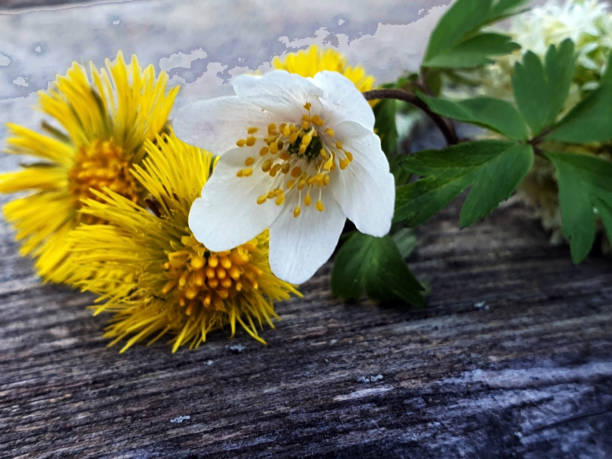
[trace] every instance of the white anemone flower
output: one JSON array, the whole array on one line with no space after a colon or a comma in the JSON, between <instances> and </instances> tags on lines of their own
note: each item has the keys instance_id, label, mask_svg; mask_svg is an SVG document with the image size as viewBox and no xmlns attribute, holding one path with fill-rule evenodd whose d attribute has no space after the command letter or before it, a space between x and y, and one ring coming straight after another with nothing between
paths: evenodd
<instances>
[{"instance_id":1,"label":"white anemone flower","mask_svg":"<svg viewBox=\"0 0 612 459\"><path fill-rule=\"evenodd\" d=\"M371 107L352 82L337 72L322 71L311 79L281 71L273 71L262 76L241 75L231 80L236 95L195 102L179 111L174 124L176 133L184 140L221 155L213 174L192 206L189 217L189 226L196 238L210 250L225 251L247 242L268 228L270 233L269 262L275 276L292 283L302 283L311 277L331 256L348 217L360 232L380 237L388 233L393 215L395 195L394 180L378 137L373 131L374 117Z\"/></svg>"}]
</instances>

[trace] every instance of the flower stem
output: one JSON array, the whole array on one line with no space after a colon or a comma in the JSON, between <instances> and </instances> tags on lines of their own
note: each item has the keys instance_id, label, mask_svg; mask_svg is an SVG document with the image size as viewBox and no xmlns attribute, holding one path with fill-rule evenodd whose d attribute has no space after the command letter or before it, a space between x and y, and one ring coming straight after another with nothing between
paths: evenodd
<instances>
[{"instance_id":1,"label":"flower stem","mask_svg":"<svg viewBox=\"0 0 612 459\"><path fill-rule=\"evenodd\" d=\"M458 139L454 129L445 119L430 110L428 106L420 99L416 96L406 91L398 89L377 89L364 92L363 94L366 100L385 99L396 99L401 100L417 107L426 113L432 120L440 130L446 141L447 145L453 145L458 143Z\"/></svg>"}]
</instances>

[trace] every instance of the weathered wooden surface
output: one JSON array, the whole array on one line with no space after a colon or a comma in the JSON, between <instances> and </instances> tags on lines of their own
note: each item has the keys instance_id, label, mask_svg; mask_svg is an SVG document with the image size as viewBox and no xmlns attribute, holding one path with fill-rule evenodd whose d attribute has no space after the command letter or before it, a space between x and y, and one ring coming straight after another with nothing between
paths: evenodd
<instances>
[{"instance_id":1,"label":"weathered wooden surface","mask_svg":"<svg viewBox=\"0 0 612 459\"><path fill-rule=\"evenodd\" d=\"M165 343L135 347L121 356L101 338L106 318L93 318L86 308L92 298L58 286L42 286L32 274L30 261L18 257L10 230L3 221L0 227L0 456L147 457L227 456L440 457L459 456L606 457L612 453L612 263L596 254L579 266L572 266L567 247L551 247L536 221L518 204L498 210L484 222L459 231L456 205L421 228L420 247L410 260L415 273L434 287L426 309L406 309L339 302L329 293L329 266L303 288L305 298L277 305L283 319L275 329L262 332L269 346L260 346L242 332L233 341L220 331L198 350L171 354ZM66 54L86 42L83 59L111 55L117 47L133 46L145 63L191 48L178 39L193 35L201 47L202 34L167 35L156 16L144 16L143 21L158 25L140 36L129 13L99 7L105 22L133 25L114 29L84 22L42 49L40 59L74 37L74 44L66 44ZM19 58L37 47L36 31L48 23L63 31L77 19L95 16L90 10L78 10L78 16L41 16L40 24L24 16L4 22L11 34L30 24L32 39L10 57L10 66L25 65ZM6 67L8 83L23 72L31 86L5 93L17 97L46 87L46 79L63 70L54 65L38 73ZM32 0L9 0L0 7L23 7L44 3ZM30 101L8 100L8 117ZM211 56L227 55L234 42L209 51ZM108 31L108 38L94 40L83 31ZM0 159L0 169L13 169L17 161ZM219 26L231 30L220 14L212 14ZM205 42L207 47L222 33L210 33Z\"/></svg>"},{"instance_id":2,"label":"weathered wooden surface","mask_svg":"<svg viewBox=\"0 0 612 459\"><path fill-rule=\"evenodd\" d=\"M474 455L600 457L612 454L612 277L609 261L595 255L579 266L571 265L567 248L551 248L536 222L518 205L496 211L488 220L469 229L457 230L453 208L421 228L421 245L412 262L415 272L434 287L427 309L412 310L379 307L369 304L343 304L330 296L328 268L302 288L306 298L277 305L283 320L264 334L270 345L263 347L242 334L230 342L223 333L216 333L199 350L171 355L162 342L149 348L138 346L121 356L100 338L105 321L85 310L89 297L59 287L38 285L27 260L19 259L5 224L1 227L0 258L0 456L35 456L44 455L148 457L158 455L295 456L312 455L405 457Z\"/></svg>"},{"instance_id":3,"label":"weathered wooden surface","mask_svg":"<svg viewBox=\"0 0 612 459\"><path fill-rule=\"evenodd\" d=\"M85 3L98 1L100 0L2 0L0 3L0 10L3 9L9 10L14 9L37 8L60 6L85 4Z\"/></svg>"}]
</instances>

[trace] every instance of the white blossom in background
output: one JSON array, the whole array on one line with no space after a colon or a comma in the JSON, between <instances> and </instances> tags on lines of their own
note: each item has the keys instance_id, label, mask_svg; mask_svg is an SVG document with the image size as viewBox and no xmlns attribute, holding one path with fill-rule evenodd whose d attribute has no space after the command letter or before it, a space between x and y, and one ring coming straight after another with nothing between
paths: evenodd
<instances>
[{"instance_id":1,"label":"white blossom in background","mask_svg":"<svg viewBox=\"0 0 612 459\"><path fill-rule=\"evenodd\" d=\"M200 146L220 156L212 176L203 189L202 196L194 202L189 217L189 225L196 238L212 251L225 251L246 242L268 228L270 232L270 267L279 278L294 283L305 282L332 255L348 216L360 232L382 237L390 230L395 198L394 180L377 136L373 131L374 117L371 107L351 81L336 72L320 72L310 79L282 71L273 71L261 76L241 75L231 80L236 95L200 101L184 107L177 113L174 124L177 135L187 142Z\"/></svg>"},{"instance_id":2,"label":"white blossom in background","mask_svg":"<svg viewBox=\"0 0 612 459\"><path fill-rule=\"evenodd\" d=\"M590 91L598 87L600 78L606 70L607 58L612 49L612 15L607 2L598 0L550 0L543 5L529 10L512 18L507 32L522 48L511 54L496 58L494 64L484 67L480 73L476 74L479 85L476 90L481 95L513 100L511 80L514 65L528 49L532 51L543 60L549 46L570 38L575 44L576 68L564 112L568 111L573 107ZM563 242L557 180L554 168L550 162L541 158L536 158L533 168L527 175L518 189L517 197L532 207L546 230L550 231L551 243L558 244ZM594 144L578 147L572 145L570 151L596 155L602 158L611 159L610 146ZM602 244L605 251L610 251L609 243L604 235ZM453 92L460 97L466 97L466 94L459 94L451 88L445 90L447 96ZM569 147L559 144L554 146L555 151L563 151Z\"/></svg>"},{"instance_id":3,"label":"white blossom in background","mask_svg":"<svg viewBox=\"0 0 612 459\"><path fill-rule=\"evenodd\" d=\"M550 0L543 5L529 10L512 18L507 32L522 48L509 55L498 57L493 65L485 67L480 79L486 95L512 100L512 90L510 81L514 64L521 59L524 52L531 50L543 59L550 44L558 44L569 37L574 42L576 55L576 71L568 100L566 104L566 109L572 108L580 99L584 92L596 88L600 77L604 73L608 55L612 49L612 14L608 13L609 4L599 0Z\"/></svg>"}]
</instances>

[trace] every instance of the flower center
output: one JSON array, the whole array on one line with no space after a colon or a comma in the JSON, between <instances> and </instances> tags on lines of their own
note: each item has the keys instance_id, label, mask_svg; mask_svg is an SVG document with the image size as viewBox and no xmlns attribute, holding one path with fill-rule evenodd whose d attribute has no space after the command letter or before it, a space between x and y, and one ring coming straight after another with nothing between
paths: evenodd
<instances>
[{"instance_id":1,"label":"flower center","mask_svg":"<svg viewBox=\"0 0 612 459\"><path fill-rule=\"evenodd\" d=\"M258 279L264 272L252 263L252 254L257 248L251 243L247 243L228 251L220 252L210 252L190 234L181 238L182 247L178 250L168 254L168 260L163 266L169 279L160 292L165 295L174 290L177 290L179 306L184 307L186 315L191 315L197 308L201 308L226 312L225 301L234 297L244 290L259 288Z\"/></svg>"},{"instance_id":2,"label":"flower center","mask_svg":"<svg viewBox=\"0 0 612 459\"><path fill-rule=\"evenodd\" d=\"M82 204L81 199L96 198L91 189L100 190L105 187L119 193L135 202L138 200L138 190L136 182L129 171L131 165L121 148L111 141L97 141L87 146L81 146L76 154L74 166L69 170L69 188L76 201L76 207L80 208Z\"/></svg>"},{"instance_id":3,"label":"flower center","mask_svg":"<svg viewBox=\"0 0 612 459\"><path fill-rule=\"evenodd\" d=\"M322 199L322 191L330 182L332 171L346 169L353 159L352 153L344 149L341 141L335 138L335 132L330 128L325 126L325 121L318 115L311 115L311 103L304 104L305 111L300 124L284 123L277 125L271 122L267 127L267 133L260 134L258 127L249 127L245 138L239 139L236 143L238 147L254 147L258 154L245 158L244 167L237 172L237 177L244 178L252 176L254 170L259 169L270 177L267 191L256 199L260 205L272 199L276 205L283 205L289 194L298 193L298 203L293 212L294 217L299 217L302 203L306 206L311 206L313 193L318 198L314 205L315 209L321 212L325 209Z\"/></svg>"}]
</instances>

